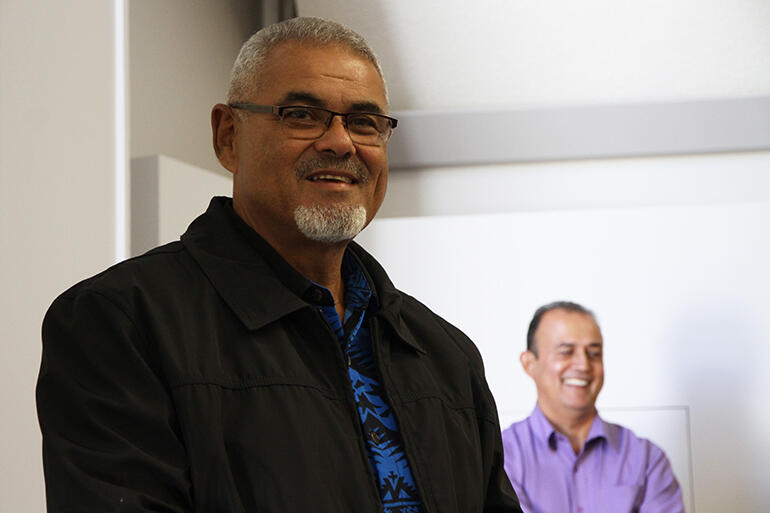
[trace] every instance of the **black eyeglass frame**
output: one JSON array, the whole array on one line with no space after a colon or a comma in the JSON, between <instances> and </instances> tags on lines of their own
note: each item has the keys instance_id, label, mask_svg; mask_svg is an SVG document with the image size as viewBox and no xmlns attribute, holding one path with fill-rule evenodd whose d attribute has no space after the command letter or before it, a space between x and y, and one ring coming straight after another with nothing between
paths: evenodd
<instances>
[{"instance_id":1,"label":"black eyeglass frame","mask_svg":"<svg viewBox=\"0 0 770 513\"><path fill-rule=\"evenodd\" d=\"M275 115L282 120L284 110L291 108L306 108L323 111L331 114L326 124L326 130L330 127L331 123L335 116L339 116L343 118L344 124L347 130L348 122L348 116L357 115L370 115L389 120L391 132L397 126L398 120L395 118L381 114L372 112L359 111L343 113L334 111L320 107L307 105L286 105L280 106L262 105L245 102L234 102L227 105L232 108L244 110L256 113L270 113ZM390 136L389 132L382 142L387 142Z\"/></svg>"}]
</instances>

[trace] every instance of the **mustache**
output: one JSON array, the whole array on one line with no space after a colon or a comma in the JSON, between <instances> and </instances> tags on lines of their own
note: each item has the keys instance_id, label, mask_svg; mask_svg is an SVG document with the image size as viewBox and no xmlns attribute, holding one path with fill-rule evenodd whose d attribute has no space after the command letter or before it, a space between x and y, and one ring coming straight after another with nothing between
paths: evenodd
<instances>
[{"instance_id":1,"label":"mustache","mask_svg":"<svg viewBox=\"0 0 770 513\"><path fill-rule=\"evenodd\" d=\"M328 155L316 157L306 160L298 164L295 169L295 174L298 180L304 179L311 173L320 169L324 169L335 170L353 174L357 182L362 183L366 183L369 179L369 175L368 171L361 163L354 159L349 157L345 158L340 158Z\"/></svg>"}]
</instances>

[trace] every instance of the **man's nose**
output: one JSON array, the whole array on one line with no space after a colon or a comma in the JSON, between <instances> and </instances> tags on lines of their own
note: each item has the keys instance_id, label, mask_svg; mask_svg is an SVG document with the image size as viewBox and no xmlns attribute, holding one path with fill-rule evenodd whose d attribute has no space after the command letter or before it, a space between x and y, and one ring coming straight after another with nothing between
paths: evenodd
<instances>
[{"instance_id":1,"label":"man's nose","mask_svg":"<svg viewBox=\"0 0 770 513\"><path fill-rule=\"evenodd\" d=\"M343 157L352 155L356 153L356 148L345 125L343 116L334 116L331 120L329 126L325 132L315 143L316 150L322 153L331 153L339 157Z\"/></svg>"},{"instance_id":2,"label":"man's nose","mask_svg":"<svg viewBox=\"0 0 770 513\"><path fill-rule=\"evenodd\" d=\"M586 351L575 351L573 355L573 365L581 369L590 367L590 360L588 355Z\"/></svg>"}]
</instances>

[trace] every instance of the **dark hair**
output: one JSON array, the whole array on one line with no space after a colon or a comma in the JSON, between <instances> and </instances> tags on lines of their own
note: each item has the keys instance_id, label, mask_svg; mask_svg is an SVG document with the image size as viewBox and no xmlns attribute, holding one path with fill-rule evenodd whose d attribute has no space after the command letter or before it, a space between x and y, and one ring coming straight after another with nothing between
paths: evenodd
<instances>
[{"instance_id":1,"label":"dark hair","mask_svg":"<svg viewBox=\"0 0 770 513\"><path fill-rule=\"evenodd\" d=\"M535 339L535 335L544 314L550 311L558 309L590 316L596 322L595 314L592 311L577 303L569 301L554 301L538 308L530 322L527 334L527 349L537 356L537 347Z\"/></svg>"}]
</instances>

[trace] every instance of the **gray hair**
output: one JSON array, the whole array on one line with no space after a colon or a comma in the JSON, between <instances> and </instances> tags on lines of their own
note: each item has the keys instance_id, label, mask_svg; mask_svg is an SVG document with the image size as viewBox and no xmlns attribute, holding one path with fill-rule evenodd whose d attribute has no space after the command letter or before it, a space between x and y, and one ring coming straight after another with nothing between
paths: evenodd
<instances>
[{"instance_id":1,"label":"gray hair","mask_svg":"<svg viewBox=\"0 0 770 513\"><path fill-rule=\"evenodd\" d=\"M284 42L294 41L316 46L340 45L361 56L373 64L384 84L386 101L388 97L384 77L377 57L364 38L352 30L338 23L326 19L311 17L297 17L267 26L255 33L243 44L233 67L227 97L227 103L240 101L255 90L265 77L261 76L264 62L272 49Z\"/></svg>"},{"instance_id":2,"label":"gray hair","mask_svg":"<svg viewBox=\"0 0 770 513\"><path fill-rule=\"evenodd\" d=\"M527 349L537 356L537 347L535 339L535 335L543 316L550 311L555 310L564 310L570 312L577 313L589 316L598 325L595 315L592 311L577 303L568 301L555 301L538 308L530 322L527 334Z\"/></svg>"}]
</instances>

